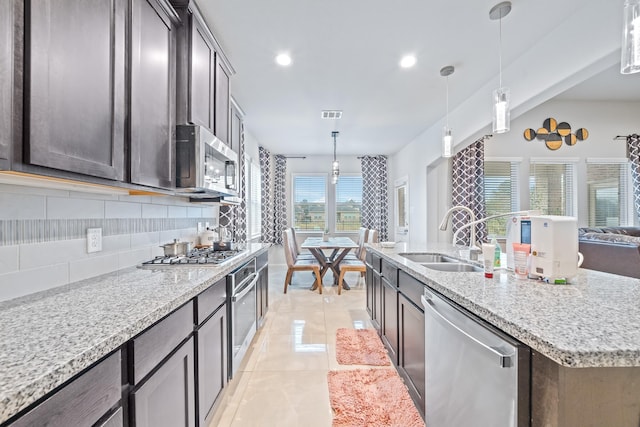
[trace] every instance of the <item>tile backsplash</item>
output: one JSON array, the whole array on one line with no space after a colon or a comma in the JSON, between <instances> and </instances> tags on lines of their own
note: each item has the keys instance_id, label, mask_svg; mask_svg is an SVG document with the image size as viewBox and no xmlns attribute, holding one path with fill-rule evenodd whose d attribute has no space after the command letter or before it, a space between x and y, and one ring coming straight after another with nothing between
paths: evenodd
<instances>
[{"instance_id":1,"label":"tile backsplash","mask_svg":"<svg viewBox=\"0 0 640 427\"><path fill-rule=\"evenodd\" d=\"M219 207L190 203L182 198L159 196L126 196L108 195L0 184L0 302L139 264L164 252L159 246L176 238L196 242L198 223L216 225L218 221ZM103 251L87 254L86 228L102 228Z\"/></svg>"}]
</instances>

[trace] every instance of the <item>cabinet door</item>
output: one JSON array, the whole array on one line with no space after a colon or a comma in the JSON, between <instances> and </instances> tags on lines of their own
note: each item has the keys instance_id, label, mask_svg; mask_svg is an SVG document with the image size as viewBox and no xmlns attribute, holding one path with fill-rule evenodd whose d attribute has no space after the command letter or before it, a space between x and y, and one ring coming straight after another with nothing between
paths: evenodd
<instances>
[{"instance_id":1,"label":"cabinet door","mask_svg":"<svg viewBox=\"0 0 640 427\"><path fill-rule=\"evenodd\" d=\"M120 400L122 391L121 356L120 351L116 351L65 386L48 397L41 403L11 424L11 427L24 427L45 426L50 427L91 426L104 416Z\"/></svg>"},{"instance_id":2,"label":"cabinet door","mask_svg":"<svg viewBox=\"0 0 640 427\"><path fill-rule=\"evenodd\" d=\"M136 427L195 427L195 418L194 351L193 337L182 346L152 375L148 379L139 389L132 394L133 415Z\"/></svg>"},{"instance_id":3,"label":"cabinet door","mask_svg":"<svg viewBox=\"0 0 640 427\"><path fill-rule=\"evenodd\" d=\"M133 0L131 15L131 179L133 183L162 188L173 188L175 181L175 32L172 11L162 0Z\"/></svg>"},{"instance_id":4,"label":"cabinet door","mask_svg":"<svg viewBox=\"0 0 640 427\"><path fill-rule=\"evenodd\" d=\"M227 327L226 304L218 308L214 315L205 322L197 332L198 362L199 426L207 426L212 418L214 407L218 397L228 381L227 370L228 359L227 354Z\"/></svg>"},{"instance_id":5,"label":"cabinet door","mask_svg":"<svg viewBox=\"0 0 640 427\"><path fill-rule=\"evenodd\" d=\"M382 324L382 280L380 275L378 271L372 269L372 282L371 291L372 297L372 314L371 312L372 323L377 331L380 333Z\"/></svg>"},{"instance_id":6,"label":"cabinet door","mask_svg":"<svg viewBox=\"0 0 640 427\"><path fill-rule=\"evenodd\" d=\"M231 136L229 142L230 147L238 153L240 149L240 144L242 129L242 121L243 119L241 114L236 108L232 106L231 111L231 121L230 128Z\"/></svg>"},{"instance_id":7,"label":"cabinet door","mask_svg":"<svg viewBox=\"0 0 640 427\"><path fill-rule=\"evenodd\" d=\"M9 169L10 149L13 136L13 128L12 124L13 116L13 51L13 1L1 1L0 4L0 169Z\"/></svg>"},{"instance_id":8,"label":"cabinet door","mask_svg":"<svg viewBox=\"0 0 640 427\"><path fill-rule=\"evenodd\" d=\"M366 303L367 311L372 318L374 313L374 302L373 295L374 297L373 288L373 272L371 267L367 265L365 281Z\"/></svg>"},{"instance_id":9,"label":"cabinet door","mask_svg":"<svg viewBox=\"0 0 640 427\"><path fill-rule=\"evenodd\" d=\"M215 77L216 63L216 55L207 29L197 15L190 14L191 30L191 37L189 62L190 74L189 101L189 122L201 125L207 128L214 134Z\"/></svg>"},{"instance_id":10,"label":"cabinet door","mask_svg":"<svg viewBox=\"0 0 640 427\"><path fill-rule=\"evenodd\" d=\"M37 165L121 181L124 177L125 83L125 40L126 0L71 0L63 1L43 0L35 1L27 0L26 7L25 61L27 65L25 79L25 162Z\"/></svg>"},{"instance_id":11,"label":"cabinet door","mask_svg":"<svg viewBox=\"0 0 640 427\"><path fill-rule=\"evenodd\" d=\"M382 314L383 318L381 324L381 337L388 350L390 357L397 366L398 362L398 293L397 288L389 283L386 278L382 278L383 305Z\"/></svg>"},{"instance_id":12,"label":"cabinet door","mask_svg":"<svg viewBox=\"0 0 640 427\"><path fill-rule=\"evenodd\" d=\"M260 270L260 277L257 286L258 290L257 295L257 315L258 319L257 324L260 328L264 323L265 317L268 311L269 302L268 293L268 267L266 266Z\"/></svg>"},{"instance_id":13,"label":"cabinet door","mask_svg":"<svg viewBox=\"0 0 640 427\"><path fill-rule=\"evenodd\" d=\"M229 72L222 62L218 58L216 62L215 83L215 134L220 140L226 144L229 144L229 113L230 105L229 98L230 94L229 83Z\"/></svg>"},{"instance_id":14,"label":"cabinet door","mask_svg":"<svg viewBox=\"0 0 640 427\"><path fill-rule=\"evenodd\" d=\"M424 416L425 368L425 323L424 312L416 306L408 299L400 293L399 298L399 323L400 341L399 360L398 367L401 374L404 377L410 392L420 411Z\"/></svg>"},{"instance_id":15,"label":"cabinet door","mask_svg":"<svg viewBox=\"0 0 640 427\"><path fill-rule=\"evenodd\" d=\"M124 425L123 410L120 406L120 408L104 421L95 427L123 427Z\"/></svg>"}]
</instances>

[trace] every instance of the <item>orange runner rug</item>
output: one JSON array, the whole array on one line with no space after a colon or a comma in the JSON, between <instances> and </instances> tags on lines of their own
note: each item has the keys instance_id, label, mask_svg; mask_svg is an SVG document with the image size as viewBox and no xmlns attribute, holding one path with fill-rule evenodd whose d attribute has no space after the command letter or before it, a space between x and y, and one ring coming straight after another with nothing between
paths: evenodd
<instances>
[{"instance_id":1,"label":"orange runner rug","mask_svg":"<svg viewBox=\"0 0 640 427\"><path fill-rule=\"evenodd\" d=\"M329 371L328 376L329 398L334 417L332 427L424 427L425 425L414 404L402 380L394 369L377 369L370 368L365 369L338 371Z\"/></svg>"},{"instance_id":2,"label":"orange runner rug","mask_svg":"<svg viewBox=\"0 0 640 427\"><path fill-rule=\"evenodd\" d=\"M375 329L355 329L339 328L336 334L336 358L338 363L344 365L362 365L385 366L391 364L385 348Z\"/></svg>"}]
</instances>

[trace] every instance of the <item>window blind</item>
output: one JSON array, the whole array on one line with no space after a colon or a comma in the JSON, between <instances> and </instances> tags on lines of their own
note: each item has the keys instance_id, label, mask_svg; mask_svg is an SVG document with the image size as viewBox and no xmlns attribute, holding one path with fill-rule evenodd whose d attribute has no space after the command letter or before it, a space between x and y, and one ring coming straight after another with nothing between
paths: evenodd
<instances>
[{"instance_id":1,"label":"window blind","mask_svg":"<svg viewBox=\"0 0 640 427\"><path fill-rule=\"evenodd\" d=\"M485 161L484 182L485 208L487 217L493 215L515 211L519 209L518 186L518 175L519 165L517 162L503 161ZM491 236L502 237L506 236L506 217L490 219L486 222L488 235Z\"/></svg>"},{"instance_id":2,"label":"window blind","mask_svg":"<svg viewBox=\"0 0 640 427\"><path fill-rule=\"evenodd\" d=\"M530 190L530 208L538 210L545 215L555 215L576 216L576 191L574 175L575 175L575 165L572 163L548 163L531 161L530 166L529 186Z\"/></svg>"},{"instance_id":3,"label":"window blind","mask_svg":"<svg viewBox=\"0 0 640 427\"><path fill-rule=\"evenodd\" d=\"M588 224L592 227L600 227L629 225L629 181L628 174L629 168L627 162L587 163L588 217Z\"/></svg>"},{"instance_id":4,"label":"window blind","mask_svg":"<svg viewBox=\"0 0 640 427\"><path fill-rule=\"evenodd\" d=\"M362 176L346 176L342 175L339 179L336 185L336 231L358 231L361 223L362 187Z\"/></svg>"},{"instance_id":5,"label":"window blind","mask_svg":"<svg viewBox=\"0 0 640 427\"><path fill-rule=\"evenodd\" d=\"M327 228L326 187L326 175L293 175L293 226L296 230L323 231Z\"/></svg>"}]
</instances>

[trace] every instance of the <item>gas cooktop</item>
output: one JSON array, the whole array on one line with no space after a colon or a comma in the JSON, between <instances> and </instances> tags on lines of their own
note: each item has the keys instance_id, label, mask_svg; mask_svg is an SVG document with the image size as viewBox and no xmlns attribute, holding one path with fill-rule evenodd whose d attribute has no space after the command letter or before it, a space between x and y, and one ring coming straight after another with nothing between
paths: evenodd
<instances>
[{"instance_id":1,"label":"gas cooktop","mask_svg":"<svg viewBox=\"0 0 640 427\"><path fill-rule=\"evenodd\" d=\"M215 250L211 248L201 248L189 251L186 255L166 256L158 256L152 260L141 263L144 266L154 266L158 265L177 266L193 265L194 266L212 266L219 265L231 259L244 252L243 250Z\"/></svg>"}]
</instances>

